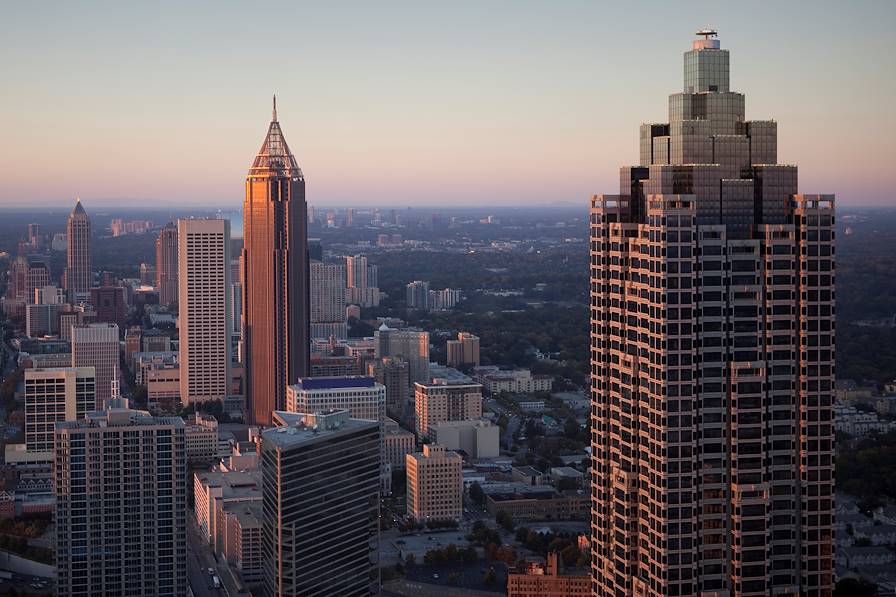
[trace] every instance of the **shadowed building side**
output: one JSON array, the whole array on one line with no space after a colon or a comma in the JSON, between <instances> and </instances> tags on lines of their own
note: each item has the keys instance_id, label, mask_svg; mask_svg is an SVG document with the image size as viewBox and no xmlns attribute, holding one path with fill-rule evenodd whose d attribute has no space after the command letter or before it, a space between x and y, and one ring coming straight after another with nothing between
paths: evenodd
<instances>
[{"instance_id":1,"label":"shadowed building side","mask_svg":"<svg viewBox=\"0 0 896 597\"><path fill-rule=\"evenodd\" d=\"M247 415L252 424L270 425L272 410L284 410L287 385L309 374L309 279L307 245L307 212L304 177L285 140L277 118L275 102L272 121L262 146L247 176L244 207L243 290L243 328L245 335L247 390Z\"/></svg>"}]
</instances>

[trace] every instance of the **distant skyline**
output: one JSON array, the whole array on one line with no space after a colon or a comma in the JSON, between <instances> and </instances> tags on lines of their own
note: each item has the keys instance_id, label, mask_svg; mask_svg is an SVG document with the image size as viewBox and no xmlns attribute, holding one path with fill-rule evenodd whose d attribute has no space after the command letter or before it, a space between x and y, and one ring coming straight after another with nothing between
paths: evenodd
<instances>
[{"instance_id":1,"label":"distant skyline","mask_svg":"<svg viewBox=\"0 0 896 597\"><path fill-rule=\"evenodd\" d=\"M89 212L131 206L237 210L242 205L246 173L263 140L271 112L271 94L277 93L279 120L306 178L309 205L413 205L420 206L586 204L591 194L617 192L619 165L637 163L637 129L642 120L666 121L666 95L681 90L681 59L699 27L713 25L732 60L732 89L747 94L747 118L779 121L779 162L799 164L803 192L835 192L840 208L894 204L896 123L891 104L895 94L896 2L880 1L724 4L717 2L664 3L514 2L431 4L404 2L332 4L267 3L262 12L242 3L153 4L17 3L6 6L0 28L0 49L4 56L4 92L0 97L0 207L67 206L79 195Z\"/></svg>"}]
</instances>

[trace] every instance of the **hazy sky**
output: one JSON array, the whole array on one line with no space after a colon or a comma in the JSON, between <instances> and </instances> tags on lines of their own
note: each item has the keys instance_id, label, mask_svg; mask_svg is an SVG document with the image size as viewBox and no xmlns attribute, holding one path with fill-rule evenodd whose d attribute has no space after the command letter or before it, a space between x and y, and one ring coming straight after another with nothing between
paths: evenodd
<instances>
[{"instance_id":1,"label":"hazy sky","mask_svg":"<svg viewBox=\"0 0 896 597\"><path fill-rule=\"evenodd\" d=\"M667 95L682 89L682 58L699 26L717 27L723 47L731 50L732 89L747 93L747 118L775 118L779 124L779 162L799 164L801 192L836 192L842 205L896 204L896 1L769 2L565 1L385 2L4 2L0 27L0 205L67 205L79 194L88 207L154 201L167 205L240 206L246 171L260 145L270 117L271 94L277 92L280 122L306 177L308 202L317 205L391 205L586 202L591 194L618 192L618 167L636 163L639 123L667 120Z\"/></svg>"}]
</instances>

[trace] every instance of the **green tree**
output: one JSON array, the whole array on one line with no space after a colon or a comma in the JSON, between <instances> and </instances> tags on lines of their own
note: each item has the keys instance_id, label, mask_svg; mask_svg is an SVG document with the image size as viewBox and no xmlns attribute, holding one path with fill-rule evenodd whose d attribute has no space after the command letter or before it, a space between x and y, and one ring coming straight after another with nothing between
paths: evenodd
<instances>
[{"instance_id":1,"label":"green tree","mask_svg":"<svg viewBox=\"0 0 896 597\"><path fill-rule=\"evenodd\" d=\"M476 503L480 505L484 504L485 500L485 496L484 492L478 482L474 482L470 485L469 492L470 498Z\"/></svg>"}]
</instances>

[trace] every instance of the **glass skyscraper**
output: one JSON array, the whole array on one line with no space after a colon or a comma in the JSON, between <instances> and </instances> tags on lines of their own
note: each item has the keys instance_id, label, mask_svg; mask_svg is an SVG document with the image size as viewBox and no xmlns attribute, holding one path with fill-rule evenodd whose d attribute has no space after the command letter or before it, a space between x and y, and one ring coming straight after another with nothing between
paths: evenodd
<instances>
[{"instance_id":1,"label":"glass skyscraper","mask_svg":"<svg viewBox=\"0 0 896 597\"><path fill-rule=\"evenodd\" d=\"M745 120L744 95L729 89L729 54L710 31L703 31L684 57L684 90L669 97L669 122L640 126L640 165L621 168L620 194L593 197L591 209L591 325L593 477L592 552L593 591L597 595L707 595L832 594L833 550L834 220L833 195L797 195L797 167L777 164L777 123Z\"/></svg>"}]
</instances>

